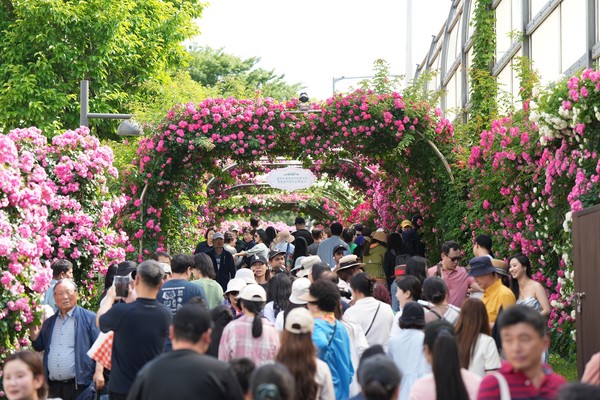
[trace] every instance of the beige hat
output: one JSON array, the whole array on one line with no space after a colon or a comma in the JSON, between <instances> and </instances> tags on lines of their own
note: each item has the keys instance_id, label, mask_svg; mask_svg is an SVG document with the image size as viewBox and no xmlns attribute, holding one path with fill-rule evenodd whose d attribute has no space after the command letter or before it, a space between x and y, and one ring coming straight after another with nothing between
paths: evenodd
<instances>
[{"instance_id":1,"label":"beige hat","mask_svg":"<svg viewBox=\"0 0 600 400\"><path fill-rule=\"evenodd\" d=\"M307 309L303 308L296 308L291 310L288 314L286 318L285 325L285 330L291 333L296 334L301 334L312 333L314 326L314 320L311 314Z\"/></svg>"},{"instance_id":2,"label":"beige hat","mask_svg":"<svg viewBox=\"0 0 600 400\"><path fill-rule=\"evenodd\" d=\"M339 261L339 267L337 271L349 268L356 267L364 267L366 264L358 262L357 259L359 258L355 255L349 255L342 257Z\"/></svg>"},{"instance_id":3,"label":"beige hat","mask_svg":"<svg viewBox=\"0 0 600 400\"><path fill-rule=\"evenodd\" d=\"M387 235L385 232L381 231L376 231L371 234L371 238L372 238L380 242L387 244Z\"/></svg>"},{"instance_id":4,"label":"beige hat","mask_svg":"<svg viewBox=\"0 0 600 400\"><path fill-rule=\"evenodd\" d=\"M305 277L309 275L311 273L313 265L319 262L321 262L321 258L318 256L309 256L302 259L301 264L302 265L301 269L297 272L296 276L302 278L300 277Z\"/></svg>"},{"instance_id":5,"label":"beige hat","mask_svg":"<svg viewBox=\"0 0 600 400\"><path fill-rule=\"evenodd\" d=\"M306 301L300 300L299 297L306 293L308 293L311 282L308 278L303 277L295 280L292 284L292 291L289 297L289 302L296 304L306 304Z\"/></svg>"},{"instance_id":6,"label":"beige hat","mask_svg":"<svg viewBox=\"0 0 600 400\"><path fill-rule=\"evenodd\" d=\"M497 273L507 277L509 276L507 263L503 260L499 259L492 259L492 264L495 268Z\"/></svg>"},{"instance_id":7,"label":"beige hat","mask_svg":"<svg viewBox=\"0 0 600 400\"><path fill-rule=\"evenodd\" d=\"M276 243L285 242L292 243L295 239L293 235L287 230L281 230L277 235L275 239Z\"/></svg>"},{"instance_id":8,"label":"beige hat","mask_svg":"<svg viewBox=\"0 0 600 400\"><path fill-rule=\"evenodd\" d=\"M242 299L250 301L259 301L266 302L267 296L265 289L260 285L256 284L252 284L246 286L242 289L236 299Z\"/></svg>"}]
</instances>

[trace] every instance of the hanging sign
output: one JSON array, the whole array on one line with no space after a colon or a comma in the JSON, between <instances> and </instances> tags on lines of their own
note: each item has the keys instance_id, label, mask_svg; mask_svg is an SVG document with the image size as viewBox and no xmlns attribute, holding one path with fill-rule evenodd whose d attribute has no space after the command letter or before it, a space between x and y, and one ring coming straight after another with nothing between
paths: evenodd
<instances>
[{"instance_id":1,"label":"hanging sign","mask_svg":"<svg viewBox=\"0 0 600 400\"><path fill-rule=\"evenodd\" d=\"M288 167L284 168L278 169L269 172L266 178L268 185L274 188L292 191L311 187L316 182L316 176L309 170L296 167Z\"/></svg>"}]
</instances>

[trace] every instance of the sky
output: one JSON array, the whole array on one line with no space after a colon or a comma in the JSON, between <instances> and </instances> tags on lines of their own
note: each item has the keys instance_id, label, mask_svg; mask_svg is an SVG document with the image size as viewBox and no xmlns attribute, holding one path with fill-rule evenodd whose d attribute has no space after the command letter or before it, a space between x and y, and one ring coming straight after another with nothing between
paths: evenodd
<instances>
[{"instance_id":1,"label":"sky","mask_svg":"<svg viewBox=\"0 0 600 400\"><path fill-rule=\"evenodd\" d=\"M373 62L380 58L390 63L391 74L404 75L406 70L406 20L407 0L305 0L301 1L279 0L210 0L198 22L201 32L192 42L214 48L223 48L226 52L244 58L258 56L262 59L257 66L284 75L288 83L302 83L311 100L318 100L330 97L333 91L333 78L368 76L373 75ZM448 0L413 0L413 68L425 58L433 36L439 32L450 11L452 2ZM335 83L335 91L347 91L352 85L356 86L360 79L343 79Z\"/></svg>"}]
</instances>

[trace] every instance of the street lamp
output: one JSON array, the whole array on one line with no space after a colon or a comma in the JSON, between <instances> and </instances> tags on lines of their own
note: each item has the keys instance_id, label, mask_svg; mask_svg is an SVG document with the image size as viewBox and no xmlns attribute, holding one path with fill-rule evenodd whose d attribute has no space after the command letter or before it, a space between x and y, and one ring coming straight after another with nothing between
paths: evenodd
<instances>
[{"instance_id":1,"label":"street lamp","mask_svg":"<svg viewBox=\"0 0 600 400\"><path fill-rule=\"evenodd\" d=\"M336 83L343 80L367 79L374 78L374 76L352 76L350 77L343 76L339 77L333 77L332 80L332 92L335 96ZM395 75L391 74L393 75L387 75L390 77L401 77L401 75Z\"/></svg>"},{"instance_id":2,"label":"street lamp","mask_svg":"<svg viewBox=\"0 0 600 400\"><path fill-rule=\"evenodd\" d=\"M121 136L138 136L142 134L142 130L139 124L129 120L134 116L131 114L97 113L89 113L89 80L80 80L80 126L88 126L89 122L88 121L93 118L104 119L118 119L125 120L118 126L117 134Z\"/></svg>"}]
</instances>

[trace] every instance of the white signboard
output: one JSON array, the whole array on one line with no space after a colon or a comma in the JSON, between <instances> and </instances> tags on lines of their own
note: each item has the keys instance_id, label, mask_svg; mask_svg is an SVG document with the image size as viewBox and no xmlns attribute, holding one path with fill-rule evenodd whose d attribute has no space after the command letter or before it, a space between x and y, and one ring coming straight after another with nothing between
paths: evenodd
<instances>
[{"instance_id":1,"label":"white signboard","mask_svg":"<svg viewBox=\"0 0 600 400\"><path fill-rule=\"evenodd\" d=\"M316 176L309 170L296 167L287 167L285 168L277 169L270 172L269 173L266 178L268 184L274 188L292 191L311 187L316 182Z\"/></svg>"}]
</instances>

